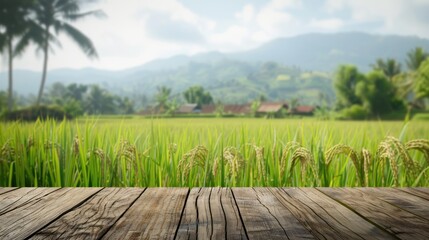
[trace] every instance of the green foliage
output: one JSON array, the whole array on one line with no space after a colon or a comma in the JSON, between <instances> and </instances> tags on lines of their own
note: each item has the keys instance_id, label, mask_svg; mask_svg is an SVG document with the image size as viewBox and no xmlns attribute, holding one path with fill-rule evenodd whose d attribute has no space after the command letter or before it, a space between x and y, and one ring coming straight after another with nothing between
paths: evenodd
<instances>
[{"instance_id":1,"label":"green foliage","mask_svg":"<svg viewBox=\"0 0 429 240\"><path fill-rule=\"evenodd\" d=\"M357 84L356 89L356 96L358 96L364 107L369 110L372 115L379 116L383 114L391 112L393 109L392 103L394 99L394 92L393 85L389 82L387 78L382 72L378 71L374 71L367 74L365 78Z\"/></svg>"},{"instance_id":2,"label":"green foliage","mask_svg":"<svg viewBox=\"0 0 429 240\"><path fill-rule=\"evenodd\" d=\"M303 119L296 120L236 119L129 119L97 118L72 121L0 122L0 186L39 187L190 187L214 186L231 187L254 187L261 186L283 187L288 186L303 187L322 186L326 187L363 186L379 187L398 186L429 186L429 177L422 173L429 165L427 156L429 147L427 136L429 125L423 122L410 122L403 132L403 122L332 122ZM401 136L401 141L385 135L387 128L390 136Z\"/></svg>"},{"instance_id":3,"label":"green foliage","mask_svg":"<svg viewBox=\"0 0 429 240\"><path fill-rule=\"evenodd\" d=\"M422 63L417 72L417 74L415 84L415 91L418 99L419 98L428 98L429 96L429 58Z\"/></svg>"},{"instance_id":4,"label":"green foliage","mask_svg":"<svg viewBox=\"0 0 429 240\"><path fill-rule=\"evenodd\" d=\"M71 118L71 116L64 111L64 110L59 107L55 106L33 106L31 107L13 111L5 113L4 119L10 121L22 120L23 121L35 121L38 119L47 119L62 120L65 118Z\"/></svg>"},{"instance_id":5,"label":"green foliage","mask_svg":"<svg viewBox=\"0 0 429 240\"><path fill-rule=\"evenodd\" d=\"M362 120L367 119L370 113L367 108L366 108L361 105L356 104L342 110L341 113L341 118L346 119Z\"/></svg>"},{"instance_id":6,"label":"green foliage","mask_svg":"<svg viewBox=\"0 0 429 240\"><path fill-rule=\"evenodd\" d=\"M417 71L422 63L427 59L429 55L428 53L424 51L424 49L420 47L417 47L409 52L408 51L407 57L408 57L406 62L409 69L409 70L413 71Z\"/></svg>"},{"instance_id":7,"label":"green foliage","mask_svg":"<svg viewBox=\"0 0 429 240\"><path fill-rule=\"evenodd\" d=\"M337 71L334 82L334 85L336 93L337 101L336 106L337 104L337 109L341 109L349 107L355 104L361 104L362 102L356 94L356 87L360 81L363 81L365 77L361 74L355 66L349 65L341 65Z\"/></svg>"},{"instance_id":8,"label":"green foliage","mask_svg":"<svg viewBox=\"0 0 429 240\"><path fill-rule=\"evenodd\" d=\"M213 99L210 93L205 91L203 87L199 86L193 86L189 88L183 93L183 95L188 104L189 103L194 103L198 106L200 107L205 104L211 104L213 103Z\"/></svg>"},{"instance_id":9,"label":"green foliage","mask_svg":"<svg viewBox=\"0 0 429 240\"><path fill-rule=\"evenodd\" d=\"M165 86L158 86L157 89L157 93L155 97L156 101L162 112L166 111L168 108L168 101L170 97L171 92L171 88L169 88Z\"/></svg>"},{"instance_id":10,"label":"green foliage","mask_svg":"<svg viewBox=\"0 0 429 240\"><path fill-rule=\"evenodd\" d=\"M388 59L385 61L382 59L377 59L376 63L373 65L372 66L374 70L378 71L382 71L387 78L391 79L395 76L401 73L401 64L394 59Z\"/></svg>"}]
</instances>

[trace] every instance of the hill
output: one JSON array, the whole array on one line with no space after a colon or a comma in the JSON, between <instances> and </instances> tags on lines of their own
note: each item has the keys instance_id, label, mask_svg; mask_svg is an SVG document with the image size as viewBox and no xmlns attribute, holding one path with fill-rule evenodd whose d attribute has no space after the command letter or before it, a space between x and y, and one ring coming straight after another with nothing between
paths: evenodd
<instances>
[{"instance_id":1,"label":"hill","mask_svg":"<svg viewBox=\"0 0 429 240\"><path fill-rule=\"evenodd\" d=\"M210 91L215 98L231 103L248 101L262 94L273 100L299 98L306 102L317 102L321 94L329 96L333 95L331 80L332 73L338 65L347 63L356 65L363 71L369 70L372 63L378 58L394 58L404 64L407 52L418 46L422 47L429 52L429 40L416 37L409 37L389 35L375 35L354 32L350 33L322 34L307 34L294 37L277 39L249 51L230 53L211 52L198 54L192 56L180 55L165 59L158 59L147 63L141 66L119 71L110 71L88 68L76 70L70 69L59 69L48 72L47 86L55 82L69 83L98 84L118 94L129 96L136 99L144 95L148 98L154 95L157 86L165 85L173 89L176 94L193 85L201 85ZM15 70L14 88L17 93L25 95L37 93L41 74L33 71ZM3 71L0 75L0 89L6 89L7 79L7 73Z\"/></svg>"}]
</instances>

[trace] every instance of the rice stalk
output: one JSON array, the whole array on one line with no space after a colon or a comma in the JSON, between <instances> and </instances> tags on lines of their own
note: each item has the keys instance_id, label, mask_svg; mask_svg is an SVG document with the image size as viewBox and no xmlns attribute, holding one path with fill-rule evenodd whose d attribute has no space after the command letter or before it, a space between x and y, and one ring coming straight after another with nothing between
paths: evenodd
<instances>
[{"instance_id":1,"label":"rice stalk","mask_svg":"<svg viewBox=\"0 0 429 240\"><path fill-rule=\"evenodd\" d=\"M290 142L288 142L285 146L282 152L280 162L280 176L282 176L283 177L286 171L286 164L288 157L289 152L292 152L296 150L296 149L300 147L300 144L294 141Z\"/></svg>"},{"instance_id":2,"label":"rice stalk","mask_svg":"<svg viewBox=\"0 0 429 240\"><path fill-rule=\"evenodd\" d=\"M251 145L253 148L255 152L256 159L256 163L260 179L260 181L262 177L262 181L266 182L267 180L265 163L264 156L264 147L260 147L255 145Z\"/></svg>"},{"instance_id":3,"label":"rice stalk","mask_svg":"<svg viewBox=\"0 0 429 240\"><path fill-rule=\"evenodd\" d=\"M301 163L301 182L306 183L307 181L306 174L306 170L309 166L313 174L313 176L317 183L317 185L320 185L320 180L317 173L313 156L309 150L303 147L298 147L294 152L292 156L292 159L290 171L290 175L292 178L292 172L298 161Z\"/></svg>"},{"instance_id":4,"label":"rice stalk","mask_svg":"<svg viewBox=\"0 0 429 240\"><path fill-rule=\"evenodd\" d=\"M199 145L192 149L188 152L184 154L179 162L178 167L181 173L181 177L179 174L178 178L179 182L181 180L185 183L188 179L190 172L194 167L195 166L199 167L204 168L206 159L208 154L208 152L207 148L201 145Z\"/></svg>"},{"instance_id":5,"label":"rice stalk","mask_svg":"<svg viewBox=\"0 0 429 240\"><path fill-rule=\"evenodd\" d=\"M329 167L330 163L331 163L335 156L342 154L346 155L347 156L351 159L354 166L356 170L356 176L357 180L361 186L364 185L364 181L362 176L361 175L361 165L362 165L359 157L355 150L349 146L342 144L337 144L329 149L325 154L325 159L327 167Z\"/></svg>"},{"instance_id":6,"label":"rice stalk","mask_svg":"<svg viewBox=\"0 0 429 240\"><path fill-rule=\"evenodd\" d=\"M426 160L429 165L429 140L421 139L415 139L417 140L412 140L408 142L405 144L405 148L407 151L412 150L417 150L423 153Z\"/></svg>"},{"instance_id":7,"label":"rice stalk","mask_svg":"<svg viewBox=\"0 0 429 240\"><path fill-rule=\"evenodd\" d=\"M244 166L244 159L240 152L234 147L226 147L223 152L223 156L226 161L226 165L228 166L230 174L230 176L235 182L237 179L237 177L240 171Z\"/></svg>"},{"instance_id":8,"label":"rice stalk","mask_svg":"<svg viewBox=\"0 0 429 240\"><path fill-rule=\"evenodd\" d=\"M368 187L369 181L369 175L371 160L371 156L370 152L366 149L362 149L361 155L362 153L363 166L365 177L365 183L364 181L365 187Z\"/></svg>"}]
</instances>

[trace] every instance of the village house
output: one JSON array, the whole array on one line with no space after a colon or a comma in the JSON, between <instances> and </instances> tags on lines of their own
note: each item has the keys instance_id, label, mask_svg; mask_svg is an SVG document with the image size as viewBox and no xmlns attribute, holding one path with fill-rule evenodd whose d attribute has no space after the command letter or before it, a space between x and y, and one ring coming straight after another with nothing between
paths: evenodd
<instances>
[{"instance_id":1,"label":"village house","mask_svg":"<svg viewBox=\"0 0 429 240\"><path fill-rule=\"evenodd\" d=\"M276 117L282 117L286 114L289 107L287 103L281 102L262 102L258 108L256 112L257 116Z\"/></svg>"},{"instance_id":2,"label":"village house","mask_svg":"<svg viewBox=\"0 0 429 240\"><path fill-rule=\"evenodd\" d=\"M314 115L314 111L316 110L316 107L312 106L304 105L300 106L298 106L291 110L291 114L295 115L310 116Z\"/></svg>"}]
</instances>

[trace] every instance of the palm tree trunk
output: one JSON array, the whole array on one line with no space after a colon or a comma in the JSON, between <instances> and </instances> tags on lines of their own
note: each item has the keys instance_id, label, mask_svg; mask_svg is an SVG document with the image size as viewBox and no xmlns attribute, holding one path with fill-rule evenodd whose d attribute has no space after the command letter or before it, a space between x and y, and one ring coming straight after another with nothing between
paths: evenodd
<instances>
[{"instance_id":1,"label":"palm tree trunk","mask_svg":"<svg viewBox=\"0 0 429 240\"><path fill-rule=\"evenodd\" d=\"M8 76L9 85L8 88L8 110L9 112L12 111L13 107L13 57L12 42L12 38L10 37L9 36L7 40L8 50L8 54L9 60L8 65L9 63Z\"/></svg>"},{"instance_id":2,"label":"palm tree trunk","mask_svg":"<svg viewBox=\"0 0 429 240\"><path fill-rule=\"evenodd\" d=\"M48 36L49 30L50 29L46 28L46 32L47 32L45 40L44 49L43 48L44 56L43 69L41 83L37 100L36 105L37 106L41 105L40 104L43 93L45 83L47 74L48 55Z\"/></svg>"}]
</instances>

